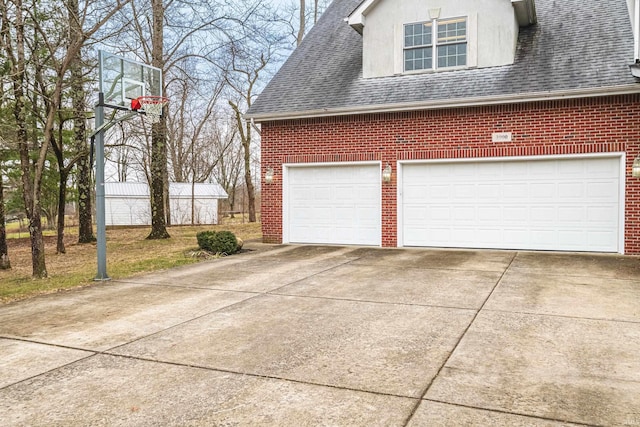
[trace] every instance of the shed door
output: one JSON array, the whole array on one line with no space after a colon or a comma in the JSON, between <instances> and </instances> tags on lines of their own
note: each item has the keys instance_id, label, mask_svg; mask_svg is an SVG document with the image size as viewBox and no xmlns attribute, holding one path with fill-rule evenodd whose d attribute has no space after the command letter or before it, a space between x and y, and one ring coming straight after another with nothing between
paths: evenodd
<instances>
[{"instance_id":1,"label":"shed door","mask_svg":"<svg viewBox=\"0 0 640 427\"><path fill-rule=\"evenodd\" d=\"M620 220L620 158L581 158L567 159L407 164L402 167L401 209L402 213L402 237L404 246L418 246L610 252L619 252Z\"/></svg>"},{"instance_id":2,"label":"shed door","mask_svg":"<svg viewBox=\"0 0 640 427\"><path fill-rule=\"evenodd\" d=\"M379 165L346 165L337 166L289 167L284 209L284 226L288 233L287 241L293 243L350 244L379 246L381 242L381 226L380 218L381 204L380 169Z\"/></svg>"}]
</instances>

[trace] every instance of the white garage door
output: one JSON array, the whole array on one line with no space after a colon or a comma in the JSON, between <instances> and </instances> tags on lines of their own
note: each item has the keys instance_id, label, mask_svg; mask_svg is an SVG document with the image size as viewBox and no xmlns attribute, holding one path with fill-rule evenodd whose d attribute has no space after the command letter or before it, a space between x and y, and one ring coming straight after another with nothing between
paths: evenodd
<instances>
[{"instance_id":1,"label":"white garage door","mask_svg":"<svg viewBox=\"0 0 640 427\"><path fill-rule=\"evenodd\" d=\"M351 165L341 166L288 167L288 183L284 203L285 208L284 226L288 233L285 237L285 241L297 243L355 244L362 245L380 245L381 239L380 216L381 206L380 169L379 165Z\"/></svg>"},{"instance_id":2,"label":"white garage door","mask_svg":"<svg viewBox=\"0 0 640 427\"><path fill-rule=\"evenodd\" d=\"M466 162L406 164L402 168L402 242L404 246L425 246L448 247L615 252L619 251L620 221L620 158L582 158L578 159L554 159L519 161Z\"/></svg>"}]
</instances>

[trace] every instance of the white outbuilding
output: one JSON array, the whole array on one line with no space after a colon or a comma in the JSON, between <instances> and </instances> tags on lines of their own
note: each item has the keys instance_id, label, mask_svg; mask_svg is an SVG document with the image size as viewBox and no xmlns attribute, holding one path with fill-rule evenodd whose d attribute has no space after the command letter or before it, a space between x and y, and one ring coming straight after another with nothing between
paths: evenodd
<instances>
[{"instance_id":1,"label":"white outbuilding","mask_svg":"<svg viewBox=\"0 0 640 427\"><path fill-rule=\"evenodd\" d=\"M218 200L228 198L227 194L219 184L203 183L169 183L169 194L171 214L171 224L176 225L191 225L193 212L193 224L218 224ZM151 225L150 193L148 184L137 182L105 182L105 209L107 226L122 225Z\"/></svg>"}]
</instances>

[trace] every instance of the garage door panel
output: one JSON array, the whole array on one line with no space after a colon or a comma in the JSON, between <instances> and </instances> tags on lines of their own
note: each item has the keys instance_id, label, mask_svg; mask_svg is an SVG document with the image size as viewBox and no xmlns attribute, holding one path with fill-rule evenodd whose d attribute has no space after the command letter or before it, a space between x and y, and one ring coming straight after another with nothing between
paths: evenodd
<instances>
[{"instance_id":1,"label":"garage door panel","mask_svg":"<svg viewBox=\"0 0 640 427\"><path fill-rule=\"evenodd\" d=\"M454 186L453 191L454 198L461 200L468 200L474 197L475 193L475 186L470 184L458 184Z\"/></svg>"},{"instance_id":2,"label":"garage door panel","mask_svg":"<svg viewBox=\"0 0 640 427\"><path fill-rule=\"evenodd\" d=\"M499 206L480 206L478 209L478 220L480 223L487 222L493 222L497 218L501 217L502 213L502 208Z\"/></svg>"},{"instance_id":3,"label":"garage door panel","mask_svg":"<svg viewBox=\"0 0 640 427\"><path fill-rule=\"evenodd\" d=\"M369 207L378 205L377 201L380 196L380 189L378 186L370 185L364 185L353 189L354 193L353 199L357 201L359 205L360 204L367 204Z\"/></svg>"},{"instance_id":4,"label":"garage door panel","mask_svg":"<svg viewBox=\"0 0 640 427\"><path fill-rule=\"evenodd\" d=\"M617 179L619 175L619 166L609 161L609 159L593 159L589 161L585 161L585 166L586 172L589 176L594 177L606 177L610 178Z\"/></svg>"},{"instance_id":5,"label":"garage door panel","mask_svg":"<svg viewBox=\"0 0 640 427\"><path fill-rule=\"evenodd\" d=\"M613 233L604 229L603 231L594 231L586 233L587 240L589 244L595 247L605 248L610 246L612 244L617 240L617 236Z\"/></svg>"},{"instance_id":6,"label":"garage door panel","mask_svg":"<svg viewBox=\"0 0 640 427\"><path fill-rule=\"evenodd\" d=\"M587 221L591 223L606 223L613 215L617 215L617 211L610 206L594 206L586 209L587 215Z\"/></svg>"},{"instance_id":7,"label":"garage door panel","mask_svg":"<svg viewBox=\"0 0 640 427\"><path fill-rule=\"evenodd\" d=\"M452 187L449 185L431 185L426 187L425 194L428 195L434 199L449 199L451 196Z\"/></svg>"},{"instance_id":8,"label":"garage door panel","mask_svg":"<svg viewBox=\"0 0 640 427\"><path fill-rule=\"evenodd\" d=\"M453 218L457 223L472 222L472 223L476 221L476 208L469 206L464 207L457 207L453 209Z\"/></svg>"},{"instance_id":9,"label":"garage door panel","mask_svg":"<svg viewBox=\"0 0 640 427\"><path fill-rule=\"evenodd\" d=\"M401 207L403 244L407 246L434 246L548 250L594 251L618 252L620 231L620 158L605 158L559 159L444 163L404 164L402 170ZM421 187L426 184L428 188L426 193L412 190ZM433 197L437 188L439 197Z\"/></svg>"},{"instance_id":10,"label":"garage door panel","mask_svg":"<svg viewBox=\"0 0 640 427\"><path fill-rule=\"evenodd\" d=\"M586 184L582 182L568 182L564 183L558 183L558 194L560 198L565 199L580 199L584 198L585 193L586 189Z\"/></svg>"},{"instance_id":11,"label":"garage door panel","mask_svg":"<svg viewBox=\"0 0 640 427\"><path fill-rule=\"evenodd\" d=\"M496 184L481 184L477 186L477 195L478 199L483 200L499 200L501 196L501 189L500 185Z\"/></svg>"},{"instance_id":12,"label":"garage door panel","mask_svg":"<svg viewBox=\"0 0 640 427\"><path fill-rule=\"evenodd\" d=\"M557 220L557 207L553 206L535 206L530 208L529 213L530 211L529 219L532 224L541 223L545 223L552 222Z\"/></svg>"},{"instance_id":13,"label":"garage door panel","mask_svg":"<svg viewBox=\"0 0 640 427\"><path fill-rule=\"evenodd\" d=\"M618 182L611 181L601 182L591 182L587 184L587 196L590 198L597 198L603 200L617 200Z\"/></svg>"},{"instance_id":14,"label":"garage door panel","mask_svg":"<svg viewBox=\"0 0 640 427\"><path fill-rule=\"evenodd\" d=\"M520 162L520 166L524 165L528 172L528 176L531 178L544 179L555 175L557 166L556 162L552 161L539 161L535 162L528 162L526 163Z\"/></svg>"},{"instance_id":15,"label":"garage door panel","mask_svg":"<svg viewBox=\"0 0 640 427\"><path fill-rule=\"evenodd\" d=\"M522 199L528 197L528 185L525 183L508 183L503 185L503 198L508 199Z\"/></svg>"},{"instance_id":16,"label":"garage door panel","mask_svg":"<svg viewBox=\"0 0 640 427\"><path fill-rule=\"evenodd\" d=\"M555 183L530 183L529 186L530 197L534 199L557 199L557 187Z\"/></svg>"},{"instance_id":17,"label":"garage door panel","mask_svg":"<svg viewBox=\"0 0 640 427\"><path fill-rule=\"evenodd\" d=\"M451 208L443 206L438 206L431 209L428 218L433 221L447 221L451 216ZM427 218L425 214L418 217L414 216L414 221L417 221L419 223L423 222ZM426 207L422 209L421 208L420 212L428 212Z\"/></svg>"},{"instance_id":18,"label":"garage door panel","mask_svg":"<svg viewBox=\"0 0 640 427\"><path fill-rule=\"evenodd\" d=\"M380 225L381 205L380 170L377 165L345 165L338 166L288 167L287 192L285 208L288 213L285 218L289 242L303 243L352 244L379 245L381 234Z\"/></svg>"},{"instance_id":19,"label":"garage door panel","mask_svg":"<svg viewBox=\"0 0 640 427\"><path fill-rule=\"evenodd\" d=\"M505 222L521 222L524 218L528 218L528 211L527 207L523 206L503 206L503 213L502 220ZM495 220L498 221L500 220L500 217L496 217Z\"/></svg>"},{"instance_id":20,"label":"garage door panel","mask_svg":"<svg viewBox=\"0 0 640 427\"><path fill-rule=\"evenodd\" d=\"M586 214L587 208L583 206L559 206L558 209L558 221L560 222L572 224L583 222L586 218Z\"/></svg>"}]
</instances>

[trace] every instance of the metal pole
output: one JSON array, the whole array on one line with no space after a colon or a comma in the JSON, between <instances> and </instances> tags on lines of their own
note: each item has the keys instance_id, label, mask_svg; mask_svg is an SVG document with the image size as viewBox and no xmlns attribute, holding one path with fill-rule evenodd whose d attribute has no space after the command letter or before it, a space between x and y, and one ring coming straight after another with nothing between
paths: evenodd
<instances>
[{"instance_id":1,"label":"metal pole","mask_svg":"<svg viewBox=\"0 0 640 427\"><path fill-rule=\"evenodd\" d=\"M96 147L96 211L97 233L97 267L98 271L94 280L99 281L103 281L110 280L107 274L106 249L106 231L105 208L104 168L105 164L104 153L104 137L105 131L102 127L104 123L104 94L100 91L98 104L95 108L95 128L100 130L95 134Z\"/></svg>"}]
</instances>

